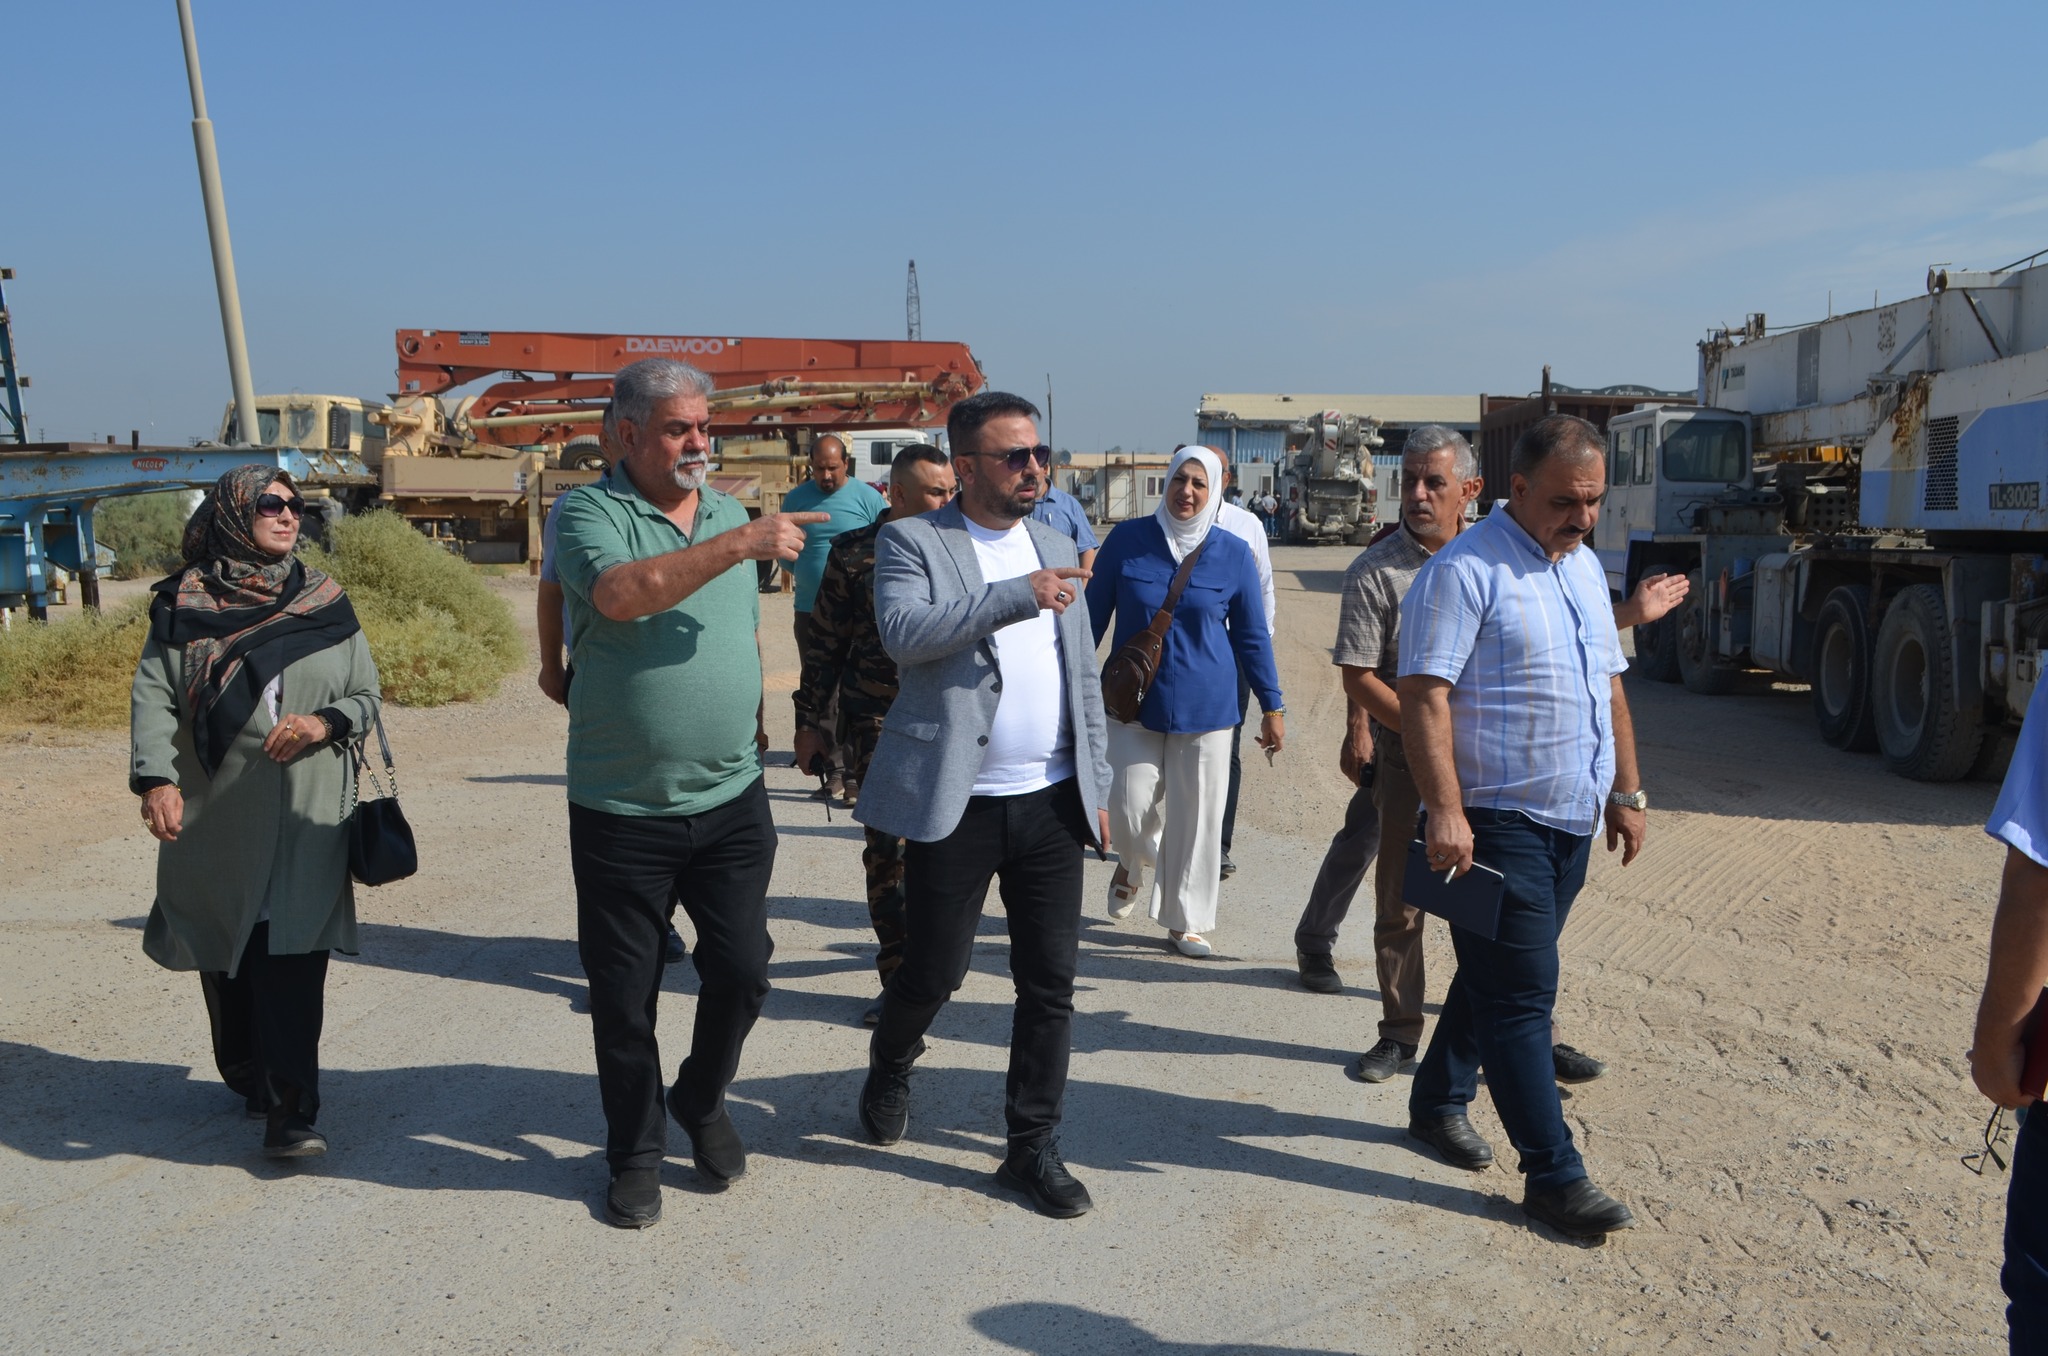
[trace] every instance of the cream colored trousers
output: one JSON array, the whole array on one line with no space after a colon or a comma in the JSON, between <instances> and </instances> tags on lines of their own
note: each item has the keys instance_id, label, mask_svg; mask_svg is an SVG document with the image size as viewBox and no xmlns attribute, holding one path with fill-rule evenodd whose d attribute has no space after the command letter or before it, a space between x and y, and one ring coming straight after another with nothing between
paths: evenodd
<instances>
[{"instance_id":1,"label":"cream colored trousers","mask_svg":"<svg viewBox=\"0 0 2048 1356\"><path fill-rule=\"evenodd\" d=\"M1228 791L1231 730L1165 735L1137 725L1110 721L1107 731L1108 754L1113 774L1108 804L1112 837L1128 880L1138 889L1151 877L1148 915L1171 931L1205 933L1214 928L1220 880L1222 818Z\"/></svg>"}]
</instances>

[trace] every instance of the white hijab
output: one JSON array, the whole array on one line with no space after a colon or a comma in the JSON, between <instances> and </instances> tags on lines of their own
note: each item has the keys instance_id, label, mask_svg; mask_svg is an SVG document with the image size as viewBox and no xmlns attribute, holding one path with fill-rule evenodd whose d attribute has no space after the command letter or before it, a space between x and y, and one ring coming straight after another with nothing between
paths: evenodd
<instances>
[{"instance_id":1,"label":"white hijab","mask_svg":"<svg viewBox=\"0 0 2048 1356\"><path fill-rule=\"evenodd\" d=\"M1181 448L1172 457L1166 476L1167 494L1171 493L1172 481L1186 461L1197 460L1205 470L1209 489L1209 498L1204 508L1190 519L1183 521L1172 516L1165 494L1154 513L1164 531L1169 549L1177 565L1204 540L1215 523L1222 503L1222 465L1220 455L1207 446L1189 445Z\"/></svg>"}]
</instances>

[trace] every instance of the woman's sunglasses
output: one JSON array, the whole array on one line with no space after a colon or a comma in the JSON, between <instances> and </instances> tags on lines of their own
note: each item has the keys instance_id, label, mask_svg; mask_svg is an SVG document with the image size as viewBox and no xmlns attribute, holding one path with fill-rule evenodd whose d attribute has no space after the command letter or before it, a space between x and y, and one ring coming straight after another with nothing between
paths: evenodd
<instances>
[{"instance_id":1,"label":"woman's sunglasses","mask_svg":"<svg viewBox=\"0 0 2048 1356\"><path fill-rule=\"evenodd\" d=\"M288 511L294 519L303 521L306 510L305 498L296 495L287 498L271 493L264 493L257 497L254 508L257 515L264 518L276 518Z\"/></svg>"},{"instance_id":2,"label":"woman's sunglasses","mask_svg":"<svg viewBox=\"0 0 2048 1356\"><path fill-rule=\"evenodd\" d=\"M1041 444L1034 447L1017 447L1001 451L985 452L977 454L986 457L1004 459L1008 469L1014 472L1022 471L1034 460L1041 469L1050 466L1054 450L1048 445Z\"/></svg>"}]
</instances>

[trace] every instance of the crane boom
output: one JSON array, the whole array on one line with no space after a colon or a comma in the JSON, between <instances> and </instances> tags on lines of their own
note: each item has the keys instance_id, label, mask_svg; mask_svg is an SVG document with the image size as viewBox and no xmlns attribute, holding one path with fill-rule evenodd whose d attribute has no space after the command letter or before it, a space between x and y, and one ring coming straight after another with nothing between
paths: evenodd
<instances>
[{"instance_id":1,"label":"crane boom","mask_svg":"<svg viewBox=\"0 0 2048 1356\"><path fill-rule=\"evenodd\" d=\"M945 342L581 334L544 332L410 329L396 332L399 397L430 396L488 377L511 374L483 390L469 409L469 424L477 440L511 446L563 440L591 420L612 391L612 373L643 358L671 357L700 368L714 378L713 433L727 435L766 428L857 428L931 424L986 382L979 364L965 344Z\"/></svg>"}]
</instances>

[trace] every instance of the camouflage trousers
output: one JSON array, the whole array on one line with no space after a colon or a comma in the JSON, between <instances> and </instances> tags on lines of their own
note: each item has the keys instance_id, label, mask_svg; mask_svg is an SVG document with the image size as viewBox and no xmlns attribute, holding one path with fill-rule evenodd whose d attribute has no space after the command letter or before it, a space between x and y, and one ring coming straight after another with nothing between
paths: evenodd
<instances>
[{"instance_id":1,"label":"camouflage trousers","mask_svg":"<svg viewBox=\"0 0 2048 1356\"><path fill-rule=\"evenodd\" d=\"M866 880L871 923L879 944L875 963L884 985L902 962L906 937L905 840L870 828L864 829L865 843L862 857Z\"/></svg>"}]
</instances>

